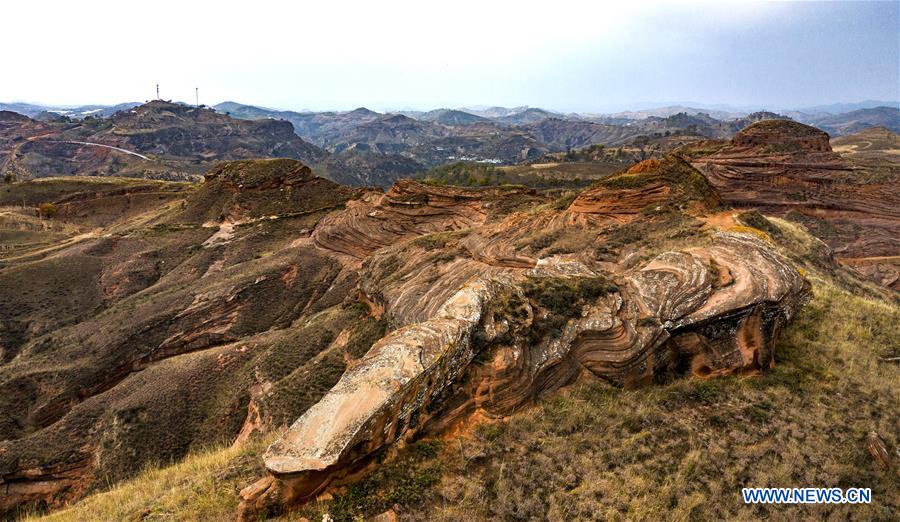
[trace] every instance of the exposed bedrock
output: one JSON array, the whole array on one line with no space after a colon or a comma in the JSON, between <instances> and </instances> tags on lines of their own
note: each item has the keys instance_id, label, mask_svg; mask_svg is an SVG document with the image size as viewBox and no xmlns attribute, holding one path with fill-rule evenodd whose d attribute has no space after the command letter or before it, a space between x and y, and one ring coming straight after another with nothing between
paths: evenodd
<instances>
[{"instance_id":1,"label":"exposed bedrock","mask_svg":"<svg viewBox=\"0 0 900 522\"><path fill-rule=\"evenodd\" d=\"M441 432L479 418L500 417L580 378L602 379L618 386L639 386L670 375L714 376L763 370L771 364L773 339L808 296L804 279L753 234L716 233L712 218L724 209L718 193L696 169L676 156L666 156L598 181L574 200L519 187L468 189L401 181L388 191L349 189L316 177L300 162L282 160L231 162L212 169L203 185L159 193L159 206L152 206L135 187L112 196L80 184L61 211L77 235L16 265L0 267L1 316L16 328L3 339L0 387L0 513L28 503L59 507L104 484L127 478L148 462L180 459L191 450L225 439L240 442L257 432L293 425L266 453L267 477L243 492L243 515L305 501L329 486L354 479L385 448L413 436ZM117 205L98 219L89 210L113 199ZM79 226L105 228L81 235ZM15 291L27 282L30 292Z\"/></svg>"},{"instance_id":2,"label":"exposed bedrock","mask_svg":"<svg viewBox=\"0 0 900 522\"><path fill-rule=\"evenodd\" d=\"M736 134L730 142L708 154L693 154L692 163L702 171L728 204L737 207L753 207L766 214L784 217L802 224L813 234L831 247L839 261L875 281L895 290L900 288L900 193L895 189L900 171L889 162L876 168L864 163L856 163L832 151L827 134L815 128L794 122L781 120L768 120L751 125Z\"/></svg>"},{"instance_id":3,"label":"exposed bedrock","mask_svg":"<svg viewBox=\"0 0 900 522\"><path fill-rule=\"evenodd\" d=\"M348 202L346 211L328 216L321 222L312 235L313 243L322 249L345 256L351 260L360 261L380 248L421 235L469 228L483 224L492 210L506 199L536 193L531 189L487 189L478 191L452 187L442 187L432 186L409 180L399 180L386 194L370 193L359 200Z\"/></svg>"},{"instance_id":4,"label":"exposed bedrock","mask_svg":"<svg viewBox=\"0 0 900 522\"><path fill-rule=\"evenodd\" d=\"M475 413L499 417L545 393L559 388L586 374L631 387L648 383L664 372L686 373L703 378L739 372L755 372L770 366L773 360L772 344L781 328L809 298L808 284L799 273L758 240L736 234L719 234L706 246L662 253L640 267L615 276L577 262L552 258L539 260L533 269L508 270L495 276L476 276L459 289L425 320L402 326L377 342L357 366L346 372L335 387L291 426L265 453L269 476L243 491L243 516L276 506L308 501L331 483L365 467L371 457L387 445L423 431L438 431ZM560 319L559 304L552 297L570 292L578 312Z\"/></svg>"}]
</instances>

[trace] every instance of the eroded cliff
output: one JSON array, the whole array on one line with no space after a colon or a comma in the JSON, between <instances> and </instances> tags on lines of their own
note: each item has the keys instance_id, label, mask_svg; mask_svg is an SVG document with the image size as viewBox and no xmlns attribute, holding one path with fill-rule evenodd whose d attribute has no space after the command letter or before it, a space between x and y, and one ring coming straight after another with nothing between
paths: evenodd
<instances>
[{"instance_id":1,"label":"eroded cliff","mask_svg":"<svg viewBox=\"0 0 900 522\"><path fill-rule=\"evenodd\" d=\"M702 146L689 146L682 151L691 155L693 164L702 171L728 204L737 207L753 207L764 213L788 218L803 225L832 248L838 260L866 275L873 280L895 290L900 289L900 199L895 189L900 173L889 149L885 151L889 161L859 161L851 154L840 155L832 150L828 134L810 126L784 120L766 120L749 126L735 135L733 139L704 150ZM873 149L875 139L868 138L867 144Z\"/></svg>"}]
</instances>

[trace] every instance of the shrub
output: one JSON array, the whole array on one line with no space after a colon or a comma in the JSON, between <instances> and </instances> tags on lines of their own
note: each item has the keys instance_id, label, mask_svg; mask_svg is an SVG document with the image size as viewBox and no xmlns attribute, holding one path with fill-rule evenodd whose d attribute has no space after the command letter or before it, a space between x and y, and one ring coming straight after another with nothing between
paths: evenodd
<instances>
[{"instance_id":1,"label":"shrub","mask_svg":"<svg viewBox=\"0 0 900 522\"><path fill-rule=\"evenodd\" d=\"M53 203L45 202L41 203L38 209L39 216L43 218L53 218L57 212L57 207Z\"/></svg>"},{"instance_id":2,"label":"shrub","mask_svg":"<svg viewBox=\"0 0 900 522\"><path fill-rule=\"evenodd\" d=\"M546 333L555 334L559 332L569 319L579 316L582 308L586 303L610 293L618 292L616 285L603 277L581 278L568 278L547 277L543 278L529 278L523 287L525 295L534 303L548 311L547 317L535 324L537 333Z\"/></svg>"},{"instance_id":3,"label":"shrub","mask_svg":"<svg viewBox=\"0 0 900 522\"><path fill-rule=\"evenodd\" d=\"M769 237L780 238L782 235L779 229L769 221L761 214L758 211L754 210L741 213L737 217L738 222L742 225L760 230L766 233Z\"/></svg>"}]
</instances>

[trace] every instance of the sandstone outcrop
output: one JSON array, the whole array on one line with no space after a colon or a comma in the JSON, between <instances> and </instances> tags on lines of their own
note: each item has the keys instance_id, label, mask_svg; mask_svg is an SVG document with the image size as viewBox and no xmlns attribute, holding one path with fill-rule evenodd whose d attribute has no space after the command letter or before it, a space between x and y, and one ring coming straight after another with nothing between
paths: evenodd
<instances>
[{"instance_id":1,"label":"sandstone outcrop","mask_svg":"<svg viewBox=\"0 0 900 522\"><path fill-rule=\"evenodd\" d=\"M591 216L593 221L623 224L643 217L647 212L662 211L664 207L696 213L716 209L721 203L719 196L702 175L679 157L668 155L661 160L651 159L638 163L625 172L600 181L596 186L581 193L569 209L577 216Z\"/></svg>"},{"instance_id":2,"label":"sandstone outcrop","mask_svg":"<svg viewBox=\"0 0 900 522\"><path fill-rule=\"evenodd\" d=\"M351 189L314 176L307 167L293 160L236 161L214 167L200 186L154 182L32 182L13 185L24 197L49 198L61 208L54 237L0 257L1 312L6 325L0 375L0 512L28 503L58 507L103 484L127 477L147 462L179 459L191 450L221 440L245 441L256 432L291 425L266 454L267 477L243 492L243 515L301 502L364 471L384 448L417 435L441 432L473 418L502 416L580 378L602 379L619 386L641 386L669 374L704 378L765 370L772 363L774 338L808 298L806 281L761 239L704 227L704 216L723 207L717 192L700 173L678 157L666 156L605 179L576 197L554 198L523 187L468 189L402 181L389 190ZM87 210L107 206L110 210L97 219ZM28 292L13 292L28 280Z\"/></svg>"},{"instance_id":3,"label":"sandstone outcrop","mask_svg":"<svg viewBox=\"0 0 900 522\"><path fill-rule=\"evenodd\" d=\"M642 262L626 256L613 263L597 249L625 227L690 218L721 207L720 199L701 174L677 157L669 156L608 179L582 194L567 209L489 215L491 194L402 183L380 198L357 203L323 221L313 236L318 247L354 259L364 258L359 289L374 311L388 318L390 329L320 402L308 409L265 453L268 475L242 492L242 517L310 500L330 485L352 479L386 446L422 433L438 432L474 416L498 417L580 378L599 378L621 386L643 386L669 372L702 378L763 371L773 363L773 340L809 297L808 284L792 266L754 236L722 232L690 237ZM529 241L538 230L564 244L574 232L581 242L571 252L546 255L545 240ZM514 253L521 263L496 263L497 255L483 255L485 249L501 244L521 246ZM388 227L390 213L400 214L403 225ZM351 241L357 234L370 242Z\"/></svg>"},{"instance_id":4,"label":"sandstone outcrop","mask_svg":"<svg viewBox=\"0 0 900 522\"><path fill-rule=\"evenodd\" d=\"M690 161L704 173L726 203L736 207L753 207L764 213L788 218L801 223L833 249L838 260L890 288L900 289L897 276L900 263L900 195L895 189L900 173L895 159L888 152L886 161L879 165L859 162L851 155L845 157L833 152L827 134L817 129L794 122L779 120L768 120L751 125L735 135L731 141L710 154L696 154Z\"/></svg>"},{"instance_id":5,"label":"sandstone outcrop","mask_svg":"<svg viewBox=\"0 0 900 522\"><path fill-rule=\"evenodd\" d=\"M312 236L313 242L320 248L360 260L365 258L378 249L412 237L443 231L468 228L482 224L487 216L487 208L490 204L490 197L485 198L480 193L451 187L433 187L413 181L398 181L386 194L372 194L369 198L349 204L346 212L329 216L317 227Z\"/></svg>"}]
</instances>

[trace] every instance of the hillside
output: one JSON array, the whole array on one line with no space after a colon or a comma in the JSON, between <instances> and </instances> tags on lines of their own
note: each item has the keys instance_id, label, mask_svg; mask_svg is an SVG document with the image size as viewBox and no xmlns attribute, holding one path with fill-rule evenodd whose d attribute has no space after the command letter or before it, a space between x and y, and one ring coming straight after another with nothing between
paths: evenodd
<instances>
[{"instance_id":1,"label":"hillside","mask_svg":"<svg viewBox=\"0 0 900 522\"><path fill-rule=\"evenodd\" d=\"M110 175L175 180L197 179L215 161L262 157L285 157L303 160L313 164L325 158L325 152L297 137L289 123L272 120L251 121L234 119L211 110L161 101L154 102L118 112L108 118L91 118L70 122L62 121L38 122L28 119L12 121L6 117L0 127L0 174L9 174L20 180L63 175Z\"/></svg>"},{"instance_id":2,"label":"hillside","mask_svg":"<svg viewBox=\"0 0 900 522\"><path fill-rule=\"evenodd\" d=\"M852 134L831 139L831 144L834 151L854 160L878 160L888 163L900 154L900 136L895 132L883 127L871 127L862 131Z\"/></svg>"},{"instance_id":3,"label":"hillside","mask_svg":"<svg viewBox=\"0 0 900 522\"><path fill-rule=\"evenodd\" d=\"M900 0L551 2L117 2L88 0L73 2L6 2L0 29L5 68L0 87L0 522L900 522Z\"/></svg>"},{"instance_id":4,"label":"hillside","mask_svg":"<svg viewBox=\"0 0 900 522\"><path fill-rule=\"evenodd\" d=\"M897 508L890 475L868 457L863 440L872 429L895 448L890 412L896 408L896 347L888 333L899 314L889 295L836 265L827 248L793 223L729 208L719 190L683 159L669 154L602 177L585 190L557 196L514 185L470 189L400 181L387 191L351 189L318 177L296 160L238 161L218 165L198 184L88 177L47 179L9 184L2 196L5 230L19 229L15 250L0 253L0 286L30 288L0 308L8 333L2 341L0 469L6 510L52 508L87 497L55 519L154 517L205 519L274 515L288 508L315 519L326 511L340 520L394 510L411 519L587 517L616 513L652 519L664 511L724 518L764 513L733 502L700 502L749 479L788 480L792 466L772 475L778 454L815 460L803 469L805 481L864 481L876 491L871 513ZM833 400L838 392L842 418L824 418L807 406ZM817 133L792 126L784 135L820 147ZM53 217L36 218L32 206L51 201ZM846 507L830 505L815 513L840 517ZM791 442L799 429L812 444L799 448ZM737 141L755 143L755 130Z\"/></svg>"},{"instance_id":5,"label":"hillside","mask_svg":"<svg viewBox=\"0 0 900 522\"><path fill-rule=\"evenodd\" d=\"M119 493L90 496L110 484L159 492L151 482L172 478L208 500L174 501L168 493L95 508L110 519L132 516L128 510L165 511L178 518L230 513L249 518L296 508L311 517L326 510L341 519L398 508L408 517L525 517L645 509L648 517L662 507L618 497L602 482L630 477L636 491L650 491L691 464L700 478L720 474L703 452L736 452L739 434L714 420L729 413L761 441L782 414L799 424L816 422L798 406L841 389L848 408L864 396L878 398L815 435L816 447L853 445L855 453L835 452L809 469L810 481L849 468L881 494L878 506L895 509L886 476L865 455L859 434L875 429L891 448L898 444L887 421L897 399L885 391L897 381L889 324L898 317L893 293L860 280L860 264L847 261L847 251L878 257L899 217L890 212L891 193L831 149L827 134L799 123L765 119L725 142L691 142L681 150L701 171L678 156L662 153L630 167L597 148L588 161L503 167L465 165L431 173L428 184L400 180L387 191L352 189L321 178L295 159L217 163L199 184L89 177L41 179L4 185L0 197L5 248L0 254L3 332L0 365L0 472L4 510L55 508L87 496L85 503L58 516L71 518ZM613 466L583 490L587 467L558 457L565 444L580 443L592 461L617 462L614 452L629 453L622 441L640 433L665 456L686 443L684 457ZM116 120L133 134L156 130L182 115L136 113ZM521 482L500 476L504 455L517 455L516 475L537 477L544 486L525 503ZM712 496L708 479L667 485L670 495ZM571 191L543 192L506 182L538 182L544 174ZM863 142L893 143L884 132L872 131L844 144L857 150ZM39 133L45 124L7 114L1 121ZM732 464L764 473L771 460L736 457ZM686 415L693 427L685 432L651 429ZM129 481L146 466L186 459L183 464ZM833 354L813 349L825 337L848 340ZM837 372L827 365L853 356L870 362ZM846 322L845 334L826 330L825 313ZM825 374L837 376L832 388L801 384ZM718 446L691 447L685 433L698 433ZM830 241L847 270L804 227ZM708 515L738 516L741 506L727 504ZM857 334L854 315L863 313L874 326ZM578 438L571 421L605 435ZM450 506L468 487L480 492L469 502ZM474 461L453 455L455 446L484 456ZM551 478L536 465L549 459L559 464ZM533 451L527 431L548 442ZM464 177L486 187L452 187ZM839 231L829 237L810 215ZM852 355L862 334L868 354ZM308 504L325 489L333 500ZM234 449L192 456L222 444ZM794 220L767 219L750 208ZM409 482L396 479L400 470L412 470ZM726 470L726 482L745 476ZM696 505L675 503L686 514Z\"/></svg>"},{"instance_id":6,"label":"hillside","mask_svg":"<svg viewBox=\"0 0 900 522\"><path fill-rule=\"evenodd\" d=\"M477 123L485 123L492 120L463 111L451 109L438 109L430 111L418 115L417 119L439 123L445 125L467 125Z\"/></svg>"},{"instance_id":7,"label":"hillside","mask_svg":"<svg viewBox=\"0 0 900 522\"><path fill-rule=\"evenodd\" d=\"M893 188L900 180L900 169L895 155L884 150L877 152L881 159L875 163L855 160L852 153L840 155L833 151L828 134L813 127L790 121L766 120L747 127L730 140L703 150L704 145L693 147L688 145L683 150L719 190L726 201L735 206L757 208L766 213L787 218L803 224L814 234L835 250L838 259L868 275L872 279L895 289L900 289L900 201ZM872 155L879 146L894 145L884 131L868 131L881 139L868 141L863 137L845 138L843 147L858 147L863 140Z\"/></svg>"},{"instance_id":8,"label":"hillside","mask_svg":"<svg viewBox=\"0 0 900 522\"><path fill-rule=\"evenodd\" d=\"M776 345L776 368L759 377L672 381L652 388L622 390L599 383L578 384L500 420L463 433L424 439L385 455L378 470L360 482L276 520L319 520L326 514L340 521L394 511L403 520L463 520L541 518L717 519L798 517L879 519L898 509L897 478L874 463L863 444L868 432L897 433L891 414L898 407L892 391L899 385L896 366L885 363L892 340L884 336L900 318L897 307L875 299L858 297L836 285L807 263L812 278L814 299ZM233 518L241 491L258 477L268 437L240 446L198 451L176 465L146 470L136 477L42 520L64 522L88 519L108 521L145 517L221 520ZM796 482L872 485L874 504L866 506L746 506L737 492L748 483L779 486ZM797 232L790 224L773 220L780 231ZM800 232L781 245L805 236ZM848 414L822 415L822 411Z\"/></svg>"},{"instance_id":9,"label":"hillside","mask_svg":"<svg viewBox=\"0 0 900 522\"><path fill-rule=\"evenodd\" d=\"M371 158L370 154L401 155L426 167L462 160L508 165L524 161L532 161L545 153L561 152L593 145L622 146L641 136L659 138L674 135L688 135L709 138L729 137L742 128L761 119L784 117L774 113L761 112L722 121L703 113L688 114L684 112L658 117L635 119L572 115L563 115L541 109L524 107L509 109L496 107L481 111L445 109L382 114L362 108L347 112L316 112L302 113L273 110L227 102L216 106L216 110L238 118L253 119L273 119L291 121L298 136L338 155L363 151ZM406 173L400 171L390 181Z\"/></svg>"},{"instance_id":10,"label":"hillside","mask_svg":"<svg viewBox=\"0 0 900 522\"><path fill-rule=\"evenodd\" d=\"M93 105L60 107L40 105L25 103L0 103L0 111L9 111L18 113L36 119L43 114L52 117L63 117L75 119L82 119L88 116L95 117L108 117L119 111L130 109L141 104L136 102L128 102L112 105Z\"/></svg>"},{"instance_id":11,"label":"hillside","mask_svg":"<svg viewBox=\"0 0 900 522\"><path fill-rule=\"evenodd\" d=\"M812 119L809 123L833 135L838 136L852 134L871 127L884 127L895 133L900 132L900 108L894 107L877 107L856 110L844 113Z\"/></svg>"},{"instance_id":12,"label":"hillside","mask_svg":"<svg viewBox=\"0 0 900 522\"><path fill-rule=\"evenodd\" d=\"M292 407L315 398L334 383L346 365L340 354L346 349L359 355L384 326L361 315L365 308L340 305L353 289L353 277L332 260L308 248L291 247L299 231L312 229L318 220L360 193L314 176L294 159L228 163L209 172L201 185L119 180L97 183L95 178L48 179L14 184L3 198L16 204L34 192L57 208L50 223L32 218L31 210L7 206L3 225L31 232L0 256L0 286L5 297L0 310L4 323L0 392L0 472L5 490L0 506L4 511L23 501L36 500L53 504L132 475L145 464L181 459L190 450L235 437L245 420L251 388L259 384L269 391L284 387L286 394L273 394L273 413L282 408L290 421ZM307 371L317 374L316 379L299 388L287 384ZM339 332L346 329L340 349L325 352ZM318 318L303 327L293 328L314 315ZM298 338L307 348L296 352ZM26 292L13 292L28 282Z\"/></svg>"}]
</instances>

